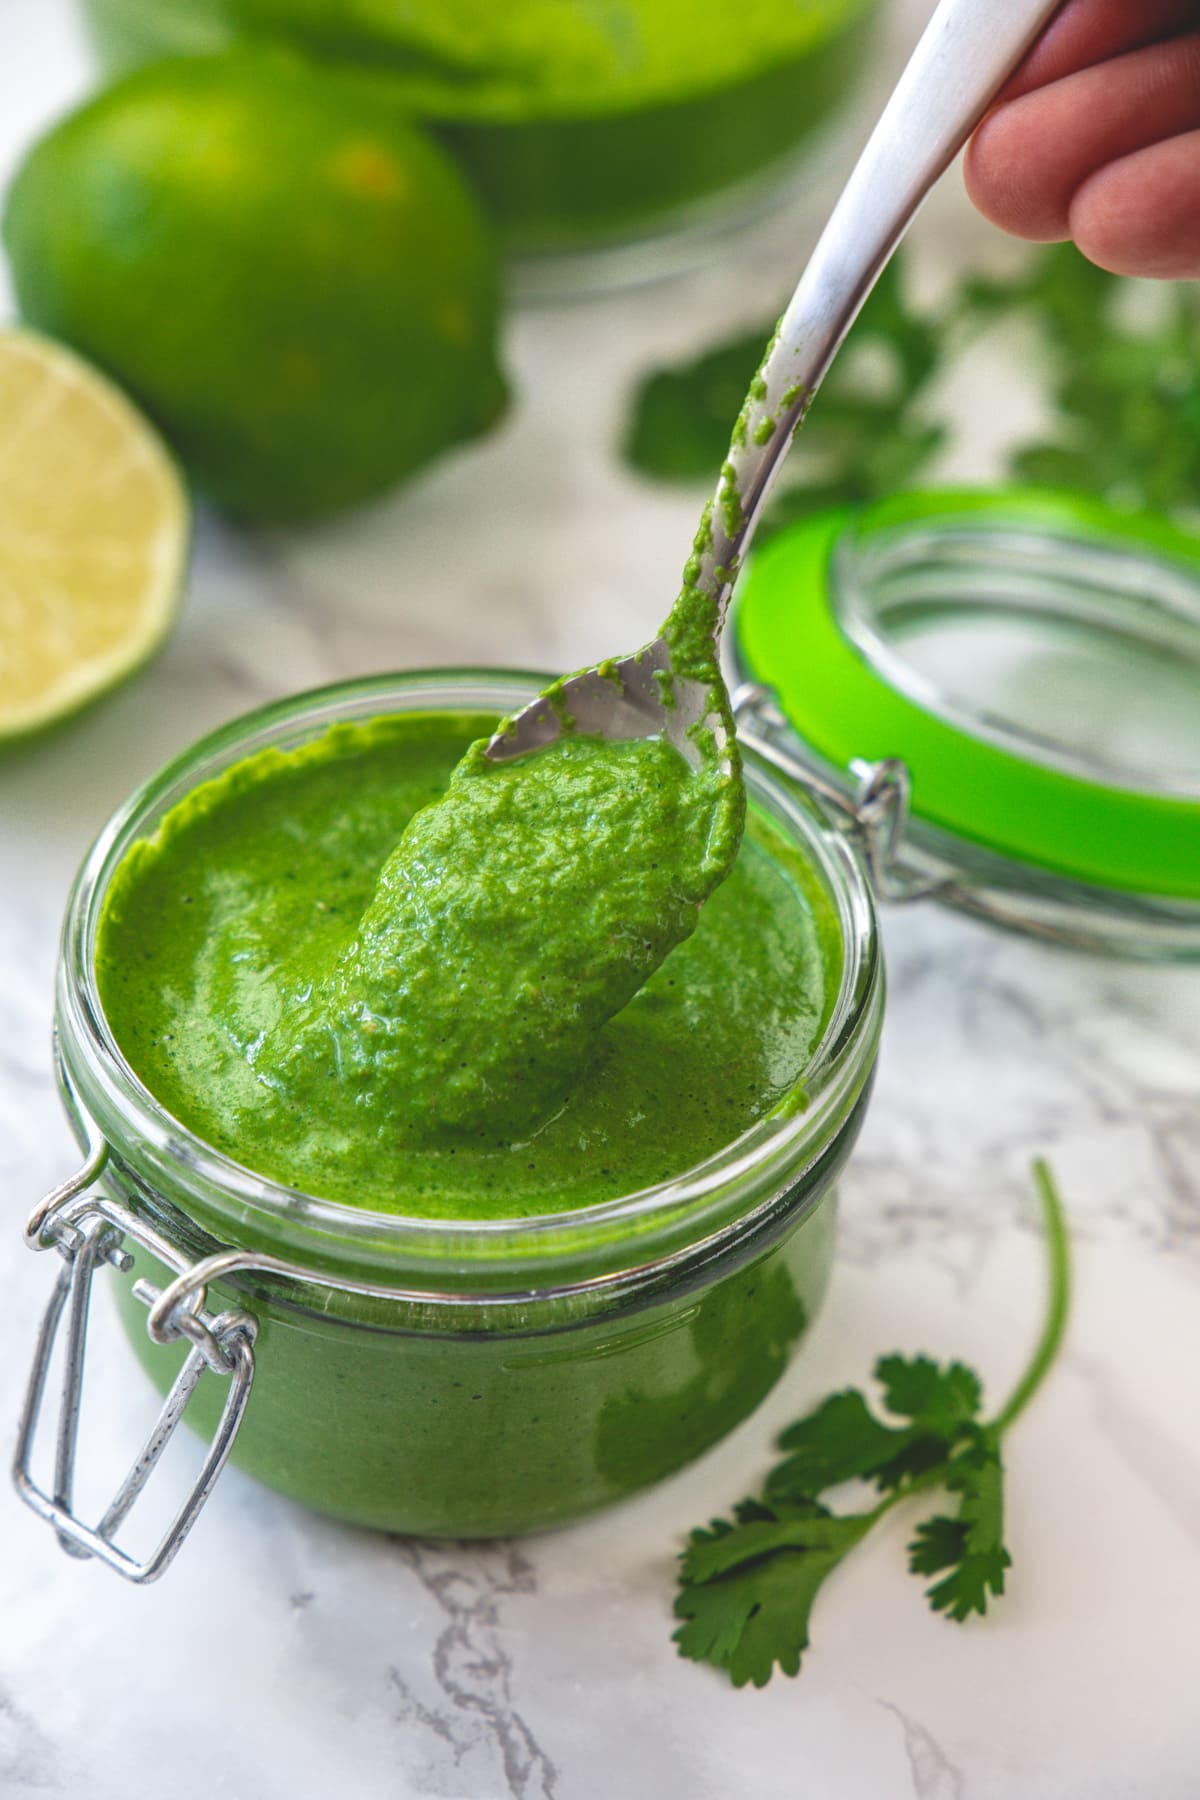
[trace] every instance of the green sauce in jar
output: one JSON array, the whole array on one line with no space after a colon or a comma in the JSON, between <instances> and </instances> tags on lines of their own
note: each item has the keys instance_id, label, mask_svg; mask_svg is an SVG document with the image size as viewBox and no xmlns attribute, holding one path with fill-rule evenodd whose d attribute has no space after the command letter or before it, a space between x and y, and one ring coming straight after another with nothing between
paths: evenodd
<instances>
[{"instance_id":1,"label":"green sauce in jar","mask_svg":"<svg viewBox=\"0 0 1200 1800\"><path fill-rule=\"evenodd\" d=\"M528 1085L503 1088L507 992L491 976L486 939L474 945L461 923L480 881L504 884L505 869L465 850L450 921L426 932L422 961L405 966L403 932L415 937L427 896L375 888L379 872L413 815L444 792L466 748L495 722L483 716L405 714L334 727L294 751L263 750L194 790L128 851L108 890L96 951L102 1005L123 1055L160 1104L200 1138L254 1171L331 1200L414 1217L511 1218L576 1209L673 1178L722 1148L795 1093L830 1004L820 902L811 874L764 820L753 817L732 872L699 909L705 871L665 857L661 868L634 861L630 836L627 889L581 861L584 827L567 808L549 837L544 906L536 920L526 980L591 973L564 958L578 945L665 930L676 910L671 940L692 930L617 1012L580 1042L579 1017L547 1008L546 1052L530 1118ZM705 785L661 739L604 749L662 800L653 822L669 849L677 812L704 799ZM483 825L492 834L513 800L505 771L523 767L535 806L555 802L555 755L544 750L531 762L494 768ZM471 1009L472 1066L461 1070L438 1053L449 1028L435 1009L461 1003ZM568 791L593 804L586 739L561 742ZM474 950L475 986L431 982L430 975ZM426 1130L414 1107L436 1108L442 1095L458 1109L445 1132ZM556 894L553 878L575 839L581 844L574 884ZM472 1109L481 1067L501 1102L477 1119ZM616 791L617 807L603 851L616 864L625 817ZM344 1000L346 958L374 984ZM609 913L583 910L592 890L609 900ZM552 1083L559 1059L569 1080L561 1095ZM576 987L567 985L571 1013L581 1013ZM298 1004L306 1035L293 1030Z\"/></svg>"},{"instance_id":2,"label":"green sauce in jar","mask_svg":"<svg viewBox=\"0 0 1200 1800\"><path fill-rule=\"evenodd\" d=\"M581 1517L679 1469L746 1417L783 1373L827 1286L834 1238L836 1181L866 1109L882 1014L882 974L869 891L842 837L755 756L747 764L748 821L732 871L701 908L695 930L599 1032L592 1055L553 1116L518 1140L492 1128L419 1143L366 1127L356 1137L326 1101L293 1133L253 1108L259 1085L246 1044L283 1007L296 958L334 967L409 816L443 793L467 744L538 691L532 677L460 672L375 678L292 698L229 725L161 771L119 811L90 853L67 910L56 1019L63 1091L81 1138L108 1143L104 1189L190 1267L219 1252L224 1273L206 1283L206 1312L249 1311L258 1323L254 1383L232 1459L262 1482L318 1510L377 1529L454 1536L527 1532ZM116 1279L129 1340L160 1390L171 1384L187 1346L150 1342L143 1283L171 1279L147 1247L129 1240L136 1266ZM229 1389L219 1375L203 1377L186 1418L211 1435Z\"/></svg>"}]
</instances>

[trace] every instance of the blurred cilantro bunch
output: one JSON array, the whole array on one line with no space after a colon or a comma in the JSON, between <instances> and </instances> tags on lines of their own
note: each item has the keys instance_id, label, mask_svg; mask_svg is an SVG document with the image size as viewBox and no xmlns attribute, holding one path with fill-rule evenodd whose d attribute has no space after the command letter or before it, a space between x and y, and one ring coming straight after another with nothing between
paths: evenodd
<instances>
[{"instance_id":1,"label":"blurred cilantro bunch","mask_svg":"<svg viewBox=\"0 0 1200 1800\"><path fill-rule=\"evenodd\" d=\"M766 532L830 506L866 502L918 483L954 439L939 389L954 360L989 328L1018 324L1032 332L1048 405L1044 434L1009 451L1005 473L1016 482L1083 490L1120 506L1180 517L1195 514L1200 493L1200 385L1196 380L1200 327L1200 291L1188 284L1163 286L1111 277L1066 245L1038 252L1010 279L965 279L938 305L922 309L911 300L903 252L887 268L820 392L815 427L798 440L763 528ZM625 444L625 458L639 472L661 481L709 481L725 455L729 429L772 327L766 320L684 366L651 374L636 395Z\"/></svg>"}]
</instances>

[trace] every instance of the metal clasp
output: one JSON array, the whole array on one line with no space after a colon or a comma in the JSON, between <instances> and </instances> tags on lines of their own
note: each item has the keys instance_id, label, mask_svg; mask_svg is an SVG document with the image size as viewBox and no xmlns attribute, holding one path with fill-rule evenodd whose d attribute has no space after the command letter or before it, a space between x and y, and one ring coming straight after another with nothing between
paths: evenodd
<instances>
[{"instance_id":1,"label":"metal clasp","mask_svg":"<svg viewBox=\"0 0 1200 1800\"><path fill-rule=\"evenodd\" d=\"M846 833L858 843L873 887L880 899L896 904L946 893L952 884L942 877L928 877L904 867L901 860L909 811L911 785L908 769L901 759L889 758L873 763L855 759L848 770L856 785L848 792L798 755L795 738L773 690L763 684L747 682L736 688L731 697L740 741L816 799L836 816Z\"/></svg>"},{"instance_id":2,"label":"metal clasp","mask_svg":"<svg viewBox=\"0 0 1200 1800\"><path fill-rule=\"evenodd\" d=\"M162 1344L185 1338L192 1347L164 1402L156 1422L99 1522L88 1525L73 1509L82 1388L92 1287L97 1270L107 1265L128 1274L136 1263L126 1244L130 1241L183 1276L189 1268L172 1244L104 1192L89 1193L107 1163L107 1145L93 1142L83 1167L35 1206L26 1227L26 1240L34 1250L57 1249L63 1262L40 1329L17 1441L12 1474L18 1494L33 1511L53 1525L61 1545L71 1555L96 1558L133 1583L145 1584L160 1577L182 1546L228 1458L244 1414L253 1380L257 1320L249 1313L234 1310L215 1316L203 1309L204 1289L174 1281L164 1295L150 1281L138 1280L131 1291L150 1309L151 1339ZM153 1553L141 1562L113 1541L148 1482L206 1371L229 1381L229 1391L199 1474ZM66 1332L61 1401L57 1420L53 1485L49 1490L36 1481L31 1469L51 1362L64 1321ZM166 1310L160 1303L180 1290Z\"/></svg>"}]
</instances>

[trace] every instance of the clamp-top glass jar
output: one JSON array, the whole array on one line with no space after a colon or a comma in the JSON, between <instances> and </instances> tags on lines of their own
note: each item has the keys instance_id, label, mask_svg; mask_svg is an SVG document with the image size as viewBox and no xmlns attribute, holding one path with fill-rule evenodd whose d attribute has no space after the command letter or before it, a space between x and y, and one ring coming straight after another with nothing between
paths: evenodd
<instances>
[{"instance_id":1,"label":"clamp-top glass jar","mask_svg":"<svg viewBox=\"0 0 1200 1800\"><path fill-rule=\"evenodd\" d=\"M290 699L236 722L172 763L119 810L89 854L69 901L57 982L57 1051L61 1090L87 1158L79 1173L38 1206L28 1230L34 1247L56 1246L65 1257L36 1362L18 1448L18 1488L77 1553L96 1555L133 1580L153 1579L174 1555L228 1454L269 1485L316 1508L365 1525L432 1535L491 1535L554 1525L606 1505L680 1467L743 1419L781 1374L826 1287L833 1241L835 1179L854 1141L872 1079L882 1012L883 977L870 891L854 846L751 751L746 772L752 808L803 868L828 967L826 1007L801 1093L679 1178L577 1210L524 1219L407 1218L334 1203L261 1179L183 1128L136 1076L114 1037L97 982L97 936L108 887L127 852L198 786L266 746L289 751L339 723L400 711L501 716L538 692L537 677L455 672L370 679ZM122 1315L134 1343L160 1387L176 1378L160 1424L101 1520L86 1522L73 1509L75 1440L90 1285L104 1264L116 1265ZM121 1546L126 1518L183 1411L211 1435L213 1445L195 1488L161 1542L140 1556ZM34 1450L49 1358L60 1323L67 1334L68 1379L53 1483L35 1479Z\"/></svg>"},{"instance_id":2,"label":"clamp-top glass jar","mask_svg":"<svg viewBox=\"0 0 1200 1800\"><path fill-rule=\"evenodd\" d=\"M833 1243L833 1183L853 1143L870 1089L882 1013L882 973L872 898L934 897L1000 923L1084 946L1156 956L1196 955L1200 939L1200 545L1184 534L1068 494L920 494L816 519L777 539L751 563L733 622L744 685L736 699L752 804L804 863L831 979L820 1034L794 1100L677 1179L571 1212L477 1222L398 1218L316 1199L257 1178L182 1129L134 1076L107 1024L96 981L96 932L106 892L124 852L199 784L263 746L294 747L338 721L403 709L506 712L537 691L535 677L470 674L388 677L298 697L230 726L171 765L118 812L89 856L69 902L57 991L59 1079L88 1160L30 1219L29 1241L65 1257L37 1354L17 1450L18 1487L68 1545L142 1581L160 1573L184 1537L233 1443L246 1469L315 1507L371 1525L454 1536L527 1530L583 1515L678 1468L746 1416L778 1377L824 1291ZM134 1343L163 1387L175 1339L186 1359L158 1426L102 1519L88 1526L71 1506L79 1389L91 1277L106 1262L123 1272L122 1309ZM214 1433L201 1477L162 1542L139 1561L114 1540L185 1406ZM65 1319L67 1376L53 1483L34 1479L34 1441L53 1341ZM1064 707L1063 671L1083 668L1088 705ZM945 660L962 628L971 636L965 657Z\"/></svg>"}]
</instances>

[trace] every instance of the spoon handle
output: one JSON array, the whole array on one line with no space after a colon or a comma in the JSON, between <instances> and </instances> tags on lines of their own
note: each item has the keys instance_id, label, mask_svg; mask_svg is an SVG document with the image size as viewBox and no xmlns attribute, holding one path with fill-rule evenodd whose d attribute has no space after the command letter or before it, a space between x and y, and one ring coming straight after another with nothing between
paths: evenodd
<instances>
[{"instance_id":1,"label":"spoon handle","mask_svg":"<svg viewBox=\"0 0 1200 1800\"><path fill-rule=\"evenodd\" d=\"M924 198L962 148L1003 83L1063 0L941 0L916 48L839 199L773 339L735 431L711 511L711 535L702 532L688 582L715 599L715 635L720 632L740 562L787 449L837 351Z\"/></svg>"}]
</instances>

